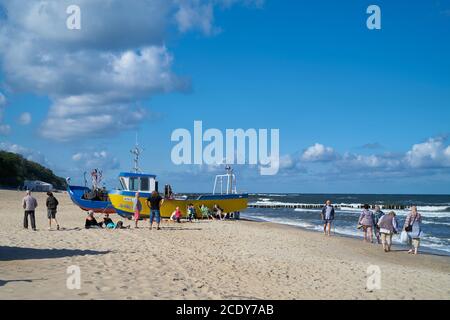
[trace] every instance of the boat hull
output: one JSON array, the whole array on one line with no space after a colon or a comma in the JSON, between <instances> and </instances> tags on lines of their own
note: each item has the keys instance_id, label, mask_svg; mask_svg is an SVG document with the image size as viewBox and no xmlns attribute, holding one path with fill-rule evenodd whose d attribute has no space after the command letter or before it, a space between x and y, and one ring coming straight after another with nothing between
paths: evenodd
<instances>
[{"instance_id":1,"label":"boat hull","mask_svg":"<svg viewBox=\"0 0 450 320\"><path fill-rule=\"evenodd\" d=\"M105 213L112 214L117 212L110 201L99 201L89 200L83 199L83 195L91 189L86 187L76 186L69 186L67 191L70 197L74 204L75 204L83 210L85 211L89 211L91 210L96 213Z\"/></svg>"},{"instance_id":2,"label":"boat hull","mask_svg":"<svg viewBox=\"0 0 450 320\"><path fill-rule=\"evenodd\" d=\"M205 205L211 210L215 204L224 209L226 213L246 211L248 203L248 194L234 194L232 195L208 195L202 196L196 199L189 199L183 200L173 199L165 199L163 204L161 207L161 218L169 218L178 206L182 213L183 217L187 217L187 209L190 203L195 206L197 214L197 218L201 218L200 207L201 205ZM117 213L123 217L129 218L133 216L133 202L135 194L133 192L121 191L111 191L109 195L110 200ZM141 218L150 218L150 209L147 204L146 201L150 194L140 193L140 200L142 207Z\"/></svg>"}]
</instances>

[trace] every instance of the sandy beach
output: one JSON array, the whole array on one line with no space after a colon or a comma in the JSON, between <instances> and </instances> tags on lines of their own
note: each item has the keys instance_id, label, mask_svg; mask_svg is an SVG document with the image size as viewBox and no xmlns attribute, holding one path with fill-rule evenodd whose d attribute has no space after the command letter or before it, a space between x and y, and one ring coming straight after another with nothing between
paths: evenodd
<instances>
[{"instance_id":1,"label":"sandy beach","mask_svg":"<svg viewBox=\"0 0 450 320\"><path fill-rule=\"evenodd\" d=\"M165 224L162 231L149 231L147 222L141 222L142 230L84 230L84 213L64 194L57 194L60 204L58 217L63 231L48 231L44 194L34 194L40 205L36 213L38 231L24 230L22 226L23 214L21 207L22 192L1 190L0 195L0 299L277 299L450 299L450 257L427 254L415 257L399 250L386 255L379 246L365 244L359 240L342 237L326 237L319 233L310 232L291 227L259 222L241 221L184 223L180 225ZM69 290L66 285L67 268L74 265L81 269L81 290ZM381 271L381 290L368 291L367 286L367 271L370 266L378 266Z\"/></svg>"}]
</instances>

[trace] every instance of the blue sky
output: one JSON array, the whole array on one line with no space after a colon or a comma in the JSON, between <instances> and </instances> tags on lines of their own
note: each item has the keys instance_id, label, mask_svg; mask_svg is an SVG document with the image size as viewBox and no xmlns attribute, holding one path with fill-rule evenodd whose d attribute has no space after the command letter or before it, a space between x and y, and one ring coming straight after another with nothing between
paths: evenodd
<instances>
[{"instance_id":1,"label":"blue sky","mask_svg":"<svg viewBox=\"0 0 450 320\"><path fill-rule=\"evenodd\" d=\"M178 128L192 129L194 120L202 120L205 128L279 128L282 168L276 176L261 177L255 167L237 166L240 188L248 192L425 193L450 193L450 148L448 139L450 114L450 1L317 1L187 0L136 2L123 9L123 2L113 0L107 9L98 1L59 1L35 2L0 0L0 95L0 148L20 153L48 166L58 174L80 181L83 171L94 166L104 168L108 186L115 187L118 171L131 169L132 163L129 152L137 132L144 151L142 169L158 174L162 183L172 183L178 192L210 192L216 168L173 165L170 156L174 143L170 141L171 132ZM65 29L65 8L72 3L79 4L82 14L82 31ZM380 5L382 15L382 30L368 30L366 8L372 4Z\"/></svg>"}]
</instances>

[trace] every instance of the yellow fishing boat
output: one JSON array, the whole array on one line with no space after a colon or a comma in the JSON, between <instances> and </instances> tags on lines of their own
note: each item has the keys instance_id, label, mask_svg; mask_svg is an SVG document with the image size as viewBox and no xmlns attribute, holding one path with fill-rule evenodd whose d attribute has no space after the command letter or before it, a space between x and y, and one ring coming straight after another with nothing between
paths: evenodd
<instances>
[{"instance_id":1,"label":"yellow fishing boat","mask_svg":"<svg viewBox=\"0 0 450 320\"><path fill-rule=\"evenodd\" d=\"M191 196L173 196L171 193L171 188L166 186L163 205L161 207L161 218L169 218L178 206L185 218L187 215L187 209L190 204L194 205L198 220L202 218L200 207L205 205L211 212L216 205L223 209L223 213L234 214L239 213L247 209L248 201L248 194L242 193L237 193L236 180L236 176L228 165L226 174L216 176L212 194L205 194L193 197ZM136 155L134 172L126 172L120 173L119 178L122 189L110 191L108 195L112 205L118 214L126 218L130 218L134 216L133 203L137 193L139 193L139 200L142 206L141 218L150 218L150 210L147 201L153 191L158 191L158 183L156 175L141 173L138 166L138 161L140 152L137 146L132 152Z\"/></svg>"}]
</instances>

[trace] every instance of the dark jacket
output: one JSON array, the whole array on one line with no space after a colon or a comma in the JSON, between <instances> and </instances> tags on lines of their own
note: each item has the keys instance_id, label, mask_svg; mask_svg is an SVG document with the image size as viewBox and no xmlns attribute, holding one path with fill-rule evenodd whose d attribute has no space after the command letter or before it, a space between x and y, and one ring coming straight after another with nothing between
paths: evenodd
<instances>
[{"instance_id":1,"label":"dark jacket","mask_svg":"<svg viewBox=\"0 0 450 320\"><path fill-rule=\"evenodd\" d=\"M49 210L56 210L59 203L57 199L53 196L49 196L46 201L46 205Z\"/></svg>"}]
</instances>

